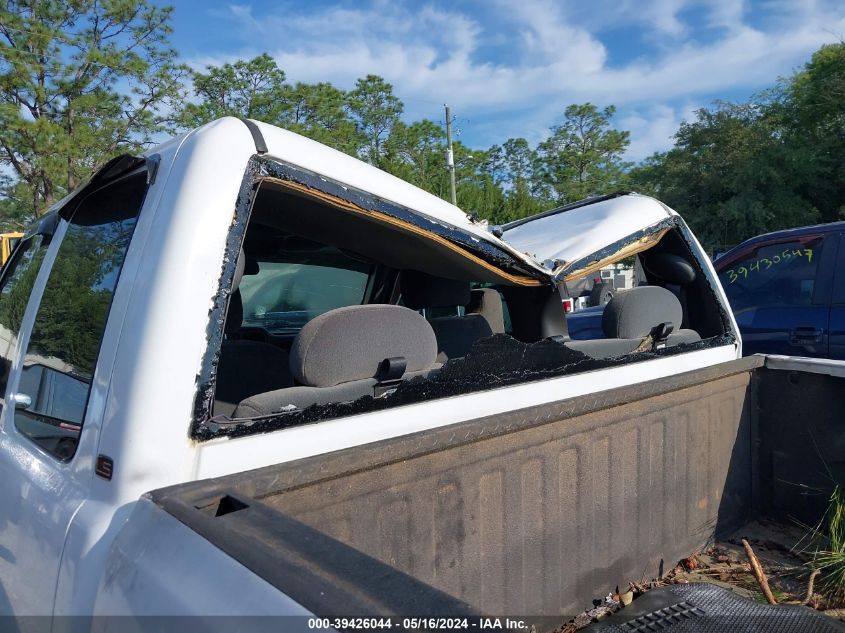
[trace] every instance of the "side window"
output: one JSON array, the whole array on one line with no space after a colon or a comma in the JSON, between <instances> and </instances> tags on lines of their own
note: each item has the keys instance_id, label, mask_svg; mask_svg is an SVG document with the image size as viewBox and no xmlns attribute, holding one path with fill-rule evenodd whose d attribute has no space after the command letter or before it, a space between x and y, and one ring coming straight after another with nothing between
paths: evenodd
<instances>
[{"instance_id":1,"label":"side window","mask_svg":"<svg viewBox=\"0 0 845 633\"><path fill-rule=\"evenodd\" d=\"M42 448L62 460L69 460L75 453L101 343L115 289L146 189L146 177L139 174L114 183L92 193L82 201L70 220L45 287L25 355L18 391L21 396L28 396L31 403L15 412L15 426Z\"/></svg>"},{"instance_id":2,"label":"side window","mask_svg":"<svg viewBox=\"0 0 845 633\"><path fill-rule=\"evenodd\" d=\"M812 303L815 287L816 273L823 245L823 237L763 245L721 270L719 277L734 311L758 307L795 306L807 306Z\"/></svg>"},{"instance_id":3,"label":"side window","mask_svg":"<svg viewBox=\"0 0 845 633\"><path fill-rule=\"evenodd\" d=\"M239 286L243 307L243 326L261 327L277 335L294 334L307 322L320 314L339 307L362 304L373 265L353 258L337 249L288 235L285 243L288 249L278 248L272 253L263 252L249 243L252 236L248 235L248 243L245 249L250 262Z\"/></svg>"},{"instance_id":4,"label":"side window","mask_svg":"<svg viewBox=\"0 0 845 633\"><path fill-rule=\"evenodd\" d=\"M0 282L0 401L4 398L10 370L16 348L25 310L47 246L38 234L27 240L8 264L3 278Z\"/></svg>"}]
</instances>

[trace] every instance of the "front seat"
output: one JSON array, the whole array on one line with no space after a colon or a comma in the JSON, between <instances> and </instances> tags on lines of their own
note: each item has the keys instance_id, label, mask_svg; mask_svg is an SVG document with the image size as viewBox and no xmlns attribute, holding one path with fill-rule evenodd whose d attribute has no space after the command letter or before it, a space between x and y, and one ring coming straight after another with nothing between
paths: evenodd
<instances>
[{"instance_id":1,"label":"front seat","mask_svg":"<svg viewBox=\"0 0 845 633\"><path fill-rule=\"evenodd\" d=\"M429 322L434 331L438 345L437 362L443 363L450 359L464 357L475 341L504 331L503 310L499 294L494 289L481 289L477 291L471 291L470 282L436 277L416 270L405 270L401 272L400 283L401 295L405 306L414 310L427 310L447 308L465 307L466 311L464 316L455 315L429 318Z\"/></svg>"},{"instance_id":2,"label":"front seat","mask_svg":"<svg viewBox=\"0 0 845 633\"><path fill-rule=\"evenodd\" d=\"M242 250L237 261L224 329L225 339L222 343L218 362L214 414L232 415L239 402L253 395L293 386L293 379L289 369L288 352L274 345L257 341L237 338L243 322L243 305L239 286L246 269L246 258Z\"/></svg>"},{"instance_id":3,"label":"front seat","mask_svg":"<svg viewBox=\"0 0 845 633\"><path fill-rule=\"evenodd\" d=\"M683 314L680 328L689 328L689 315L686 288L696 280L696 273L689 261L673 253L648 251L641 256L642 265L645 271L660 281L662 285L676 295L681 305Z\"/></svg>"},{"instance_id":4,"label":"front seat","mask_svg":"<svg viewBox=\"0 0 845 633\"><path fill-rule=\"evenodd\" d=\"M616 294L606 306L602 317L602 329L607 339L570 341L566 343L567 347L581 352L593 358L607 358L623 356L645 348L669 347L686 343L692 343L702 340L697 332L687 329L680 329L683 315L681 305L677 297L670 291L659 286L640 286ZM647 339L661 329L672 332L653 345Z\"/></svg>"},{"instance_id":5,"label":"front seat","mask_svg":"<svg viewBox=\"0 0 845 633\"><path fill-rule=\"evenodd\" d=\"M284 411L291 407L303 409L313 405L350 402L365 396L380 397L387 395L405 379L428 374L436 370L437 343L431 326L419 313L404 307L382 303L338 308L316 317L305 325L296 337L291 348L290 369L299 385L289 388L273 390L253 396L240 403L236 411L236 417L256 417Z\"/></svg>"}]
</instances>

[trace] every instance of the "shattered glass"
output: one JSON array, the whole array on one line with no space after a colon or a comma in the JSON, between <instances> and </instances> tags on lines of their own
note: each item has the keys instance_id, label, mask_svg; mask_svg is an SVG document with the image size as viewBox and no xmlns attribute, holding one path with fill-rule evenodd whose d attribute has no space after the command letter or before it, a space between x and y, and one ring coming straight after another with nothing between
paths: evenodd
<instances>
[{"instance_id":1,"label":"shattered glass","mask_svg":"<svg viewBox=\"0 0 845 633\"><path fill-rule=\"evenodd\" d=\"M346 417L429 400L472 393L534 381L611 367L731 344L735 341L732 335L717 336L697 342L607 359L595 359L549 338L533 343L523 343L503 333L476 342L465 357L449 360L440 369L426 377L418 376L402 382L392 394L379 398L365 396L351 402L314 405L306 408L282 411L277 414L255 418L232 420L224 416L218 416L197 425L193 438L202 441L225 436L234 437L268 432L340 417Z\"/></svg>"}]
</instances>

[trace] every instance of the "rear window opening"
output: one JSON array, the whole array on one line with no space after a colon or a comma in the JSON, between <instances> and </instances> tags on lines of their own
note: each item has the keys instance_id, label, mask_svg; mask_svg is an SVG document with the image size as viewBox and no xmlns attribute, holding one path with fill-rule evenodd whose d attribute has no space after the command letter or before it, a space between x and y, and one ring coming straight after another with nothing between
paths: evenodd
<instances>
[{"instance_id":1,"label":"rear window opening","mask_svg":"<svg viewBox=\"0 0 845 633\"><path fill-rule=\"evenodd\" d=\"M712 289L678 227L665 227L637 244L647 244L647 251L626 245L600 255L601 269L625 261L634 269L632 288L619 289L594 320L594 336L573 338L564 305L579 280L567 277L565 286L554 287L550 280L529 276L514 262L492 258L398 220L344 208L341 202L272 179L262 181L256 192L235 267L216 369L213 408L193 434L198 439L251 434L401 405L624 364L733 342ZM601 270L589 264L578 271L602 279Z\"/></svg>"}]
</instances>

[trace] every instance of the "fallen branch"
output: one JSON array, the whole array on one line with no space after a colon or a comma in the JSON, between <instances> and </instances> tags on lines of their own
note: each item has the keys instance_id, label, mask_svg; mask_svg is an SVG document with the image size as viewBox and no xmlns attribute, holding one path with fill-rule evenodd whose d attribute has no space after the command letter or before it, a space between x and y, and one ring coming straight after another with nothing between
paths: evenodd
<instances>
[{"instance_id":1,"label":"fallen branch","mask_svg":"<svg viewBox=\"0 0 845 633\"><path fill-rule=\"evenodd\" d=\"M768 584L768 580L756 555L747 539L743 538L741 540L751 565L752 571L768 603L775 606L777 603Z\"/></svg>"},{"instance_id":2,"label":"fallen branch","mask_svg":"<svg viewBox=\"0 0 845 633\"><path fill-rule=\"evenodd\" d=\"M814 583L817 576L819 575L820 571L819 569L814 569L811 573L809 577L807 588L806 597L804 603L805 605L809 605L813 597L814 591Z\"/></svg>"}]
</instances>

